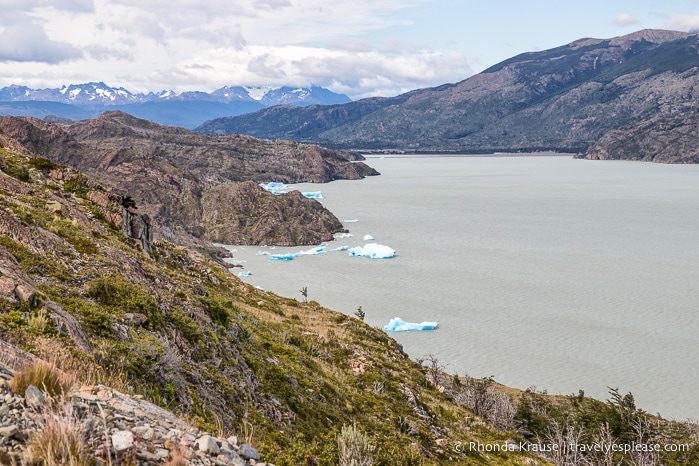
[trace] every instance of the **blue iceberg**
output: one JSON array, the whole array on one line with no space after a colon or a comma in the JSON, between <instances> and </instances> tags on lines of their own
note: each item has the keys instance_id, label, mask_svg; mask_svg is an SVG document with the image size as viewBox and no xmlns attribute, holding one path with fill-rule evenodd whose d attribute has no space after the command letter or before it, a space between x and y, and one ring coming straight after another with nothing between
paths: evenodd
<instances>
[{"instance_id":1,"label":"blue iceberg","mask_svg":"<svg viewBox=\"0 0 699 466\"><path fill-rule=\"evenodd\" d=\"M248 271L241 271L243 272L238 272L238 277L247 277L252 275L252 272Z\"/></svg>"},{"instance_id":2,"label":"blue iceberg","mask_svg":"<svg viewBox=\"0 0 699 466\"><path fill-rule=\"evenodd\" d=\"M270 260L285 261L289 261L294 259L300 255L301 254L295 253L288 253L284 254L278 254L270 255Z\"/></svg>"},{"instance_id":3,"label":"blue iceberg","mask_svg":"<svg viewBox=\"0 0 699 466\"><path fill-rule=\"evenodd\" d=\"M322 192L320 191L316 191L318 192L302 192L303 196L304 196L307 198L319 199L323 199L324 197Z\"/></svg>"},{"instance_id":4,"label":"blue iceberg","mask_svg":"<svg viewBox=\"0 0 699 466\"><path fill-rule=\"evenodd\" d=\"M283 194L287 192L292 189L292 187L283 183L271 182L267 184L261 184L260 186L273 194Z\"/></svg>"},{"instance_id":5,"label":"blue iceberg","mask_svg":"<svg viewBox=\"0 0 699 466\"><path fill-rule=\"evenodd\" d=\"M295 258L300 257L306 255L315 255L325 253L325 246L319 246L306 251L300 251L295 253L277 254L270 254L270 260L287 261L294 260Z\"/></svg>"},{"instance_id":6,"label":"blue iceberg","mask_svg":"<svg viewBox=\"0 0 699 466\"><path fill-rule=\"evenodd\" d=\"M383 327L383 330L387 332L415 331L433 330L439 327L437 322L431 322L411 323L403 321L401 318L397 317L392 319L391 319L387 325Z\"/></svg>"},{"instance_id":7,"label":"blue iceberg","mask_svg":"<svg viewBox=\"0 0 699 466\"><path fill-rule=\"evenodd\" d=\"M370 258L375 259L382 259L391 258L395 257L396 253L393 249L387 246L382 245L375 243L368 243L363 247L359 246L351 248L349 251L349 256L361 256Z\"/></svg>"}]
</instances>

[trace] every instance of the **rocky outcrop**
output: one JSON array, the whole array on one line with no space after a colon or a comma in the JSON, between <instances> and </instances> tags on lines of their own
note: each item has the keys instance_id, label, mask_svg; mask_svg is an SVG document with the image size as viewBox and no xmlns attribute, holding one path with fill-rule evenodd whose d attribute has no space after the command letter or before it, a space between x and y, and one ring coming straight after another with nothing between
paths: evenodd
<instances>
[{"instance_id":1,"label":"rocky outcrop","mask_svg":"<svg viewBox=\"0 0 699 466\"><path fill-rule=\"evenodd\" d=\"M129 197L121 199L121 204L124 209L122 221L120 223L121 229L127 237L131 238L137 241L140 246L145 252L149 252L152 248L153 242L153 228L149 216L140 212L136 207L135 202Z\"/></svg>"},{"instance_id":2,"label":"rocky outcrop","mask_svg":"<svg viewBox=\"0 0 699 466\"><path fill-rule=\"evenodd\" d=\"M322 242L332 240L333 234L344 230L339 220L314 199L307 199L300 192L295 190L283 195L273 195L252 181L218 186L205 192L202 199L203 212L202 219L206 239L218 243L292 246L297 245L316 245Z\"/></svg>"}]
</instances>

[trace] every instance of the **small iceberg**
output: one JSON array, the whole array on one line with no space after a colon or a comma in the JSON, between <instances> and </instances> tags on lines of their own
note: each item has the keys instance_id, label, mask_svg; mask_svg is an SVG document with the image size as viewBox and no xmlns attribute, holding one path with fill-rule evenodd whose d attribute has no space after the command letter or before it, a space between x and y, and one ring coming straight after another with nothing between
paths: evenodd
<instances>
[{"instance_id":1,"label":"small iceberg","mask_svg":"<svg viewBox=\"0 0 699 466\"><path fill-rule=\"evenodd\" d=\"M303 196L307 197L305 198L319 199L323 199L324 197L322 192L321 191L318 191L314 192L302 192Z\"/></svg>"},{"instance_id":2,"label":"small iceberg","mask_svg":"<svg viewBox=\"0 0 699 466\"><path fill-rule=\"evenodd\" d=\"M335 239L341 239L350 238L354 236L353 234L349 233L336 233L334 236Z\"/></svg>"},{"instance_id":3,"label":"small iceberg","mask_svg":"<svg viewBox=\"0 0 699 466\"><path fill-rule=\"evenodd\" d=\"M293 260L298 257L306 255L315 255L325 253L325 246L321 246L305 251L300 251L295 253L277 254L270 254L270 259L280 261L288 261Z\"/></svg>"},{"instance_id":4,"label":"small iceberg","mask_svg":"<svg viewBox=\"0 0 699 466\"><path fill-rule=\"evenodd\" d=\"M248 271L241 271L243 272L238 272L238 277L247 277L252 275L252 272Z\"/></svg>"},{"instance_id":5,"label":"small iceberg","mask_svg":"<svg viewBox=\"0 0 699 466\"><path fill-rule=\"evenodd\" d=\"M387 332L417 331L432 330L438 328L438 322L431 322L411 323L403 321L401 318L397 317L392 319L391 319L387 325L383 327L383 330Z\"/></svg>"},{"instance_id":6,"label":"small iceberg","mask_svg":"<svg viewBox=\"0 0 699 466\"><path fill-rule=\"evenodd\" d=\"M273 194L283 194L287 192L292 189L292 187L283 183L271 182L267 184L261 184L260 186Z\"/></svg>"},{"instance_id":7,"label":"small iceberg","mask_svg":"<svg viewBox=\"0 0 699 466\"><path fill-rule=\"evenodd\" d=\"M297 253L287 253L285 254L278 254L270 255L270 260L285 261L290 261L294 259L300 255Z\"/></svg>"},{"instance_id":8,"label":"small iceberg","mask_svg":"<svg viewBox=\"0 0 699 466\"><path fill-rule=\"evenodd\" d=\"M365 235L363 239L366 241L371 241L375 239L374 236L373 236L369 234L366 235Z\"/></svg>"},{"instance_id":9,"label":"small iceberg","mask_svg":"<svg viewBox=\"0 0 699 466\"><path fill-rule=\"evenodd\" d=\"M395 257L396 253L393 249L387 246L382 245L375 243L368 243L363 247L359 246L349 249L349 256L361 256L370 258L375 259L384 259L391 258Z\"/></svg>"},{"instance_id":10,"label":"small iceberg","mask_svg":"<svg viewBox=\"0 0 699 466\"><path fill-rule=\"evenodd\" d=\"M355 223L359 221L358 219L346 219L342 221L345 223Z\"/></svg>"}]
</instances>

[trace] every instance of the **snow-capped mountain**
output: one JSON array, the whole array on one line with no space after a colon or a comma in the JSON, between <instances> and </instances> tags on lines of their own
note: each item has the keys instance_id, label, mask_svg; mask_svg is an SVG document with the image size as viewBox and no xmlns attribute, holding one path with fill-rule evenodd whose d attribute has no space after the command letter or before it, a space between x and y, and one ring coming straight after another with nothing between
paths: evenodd
<instances>
[{"instance_id":1,"label":"snow-capped mountain","mask_svg":"<svg viewBox=\"0 0 699 466\"><path fill-rule=\"evenodd\" d=\"M77 115L97 116L104 111L116 109L163 124L194 128L207 120L224 116L234 116L276 105L306 106L315 104L324 105L346 103L352 101L346 95L338 94L318 86L304 88L282 87L278 88L260 87L226 86L212 92L190 91L177 93L171 90L143 93L133 93L121 87L111 87L102 82L66 85L60 88L34 89L24 86L12 85L0 89L0 115L27 115L42 118L51 115L73 118Z\"/></svg>"},{"instance_id":2,"label":"snow-capped mountain","mask_svg":"<svg viewBox=\"0 0 699 466\"><path fill-rule=\"evenodd\" d=\"M180 101L212 101L226 103L242 101L257 101L267 107L281 104L300 106L316 104L325 105L351 102L346 95L338 94L318 86L307 88L279 87L281 88L260 87L226 86L212 92L192 91L177 93L170 90L135 94L121 87L111 87L102 82L90 82L90 83L66 85L60 88L32 89L25 86L13 85L0 89L0 101L46 101L80 105L121 105L161 100Z\"/></svg>"}]
</instances>

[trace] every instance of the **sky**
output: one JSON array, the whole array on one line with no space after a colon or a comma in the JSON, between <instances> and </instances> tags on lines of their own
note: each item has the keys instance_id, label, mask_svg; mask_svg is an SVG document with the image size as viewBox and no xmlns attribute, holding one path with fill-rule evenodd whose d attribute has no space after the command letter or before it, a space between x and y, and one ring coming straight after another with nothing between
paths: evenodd
<instances>
[{"instance_id":1,"label":"sky","mask_svg":"<svg viewBox=\"0 0 699 466\"><path fill-rule=\"evenodd\" d=\"M560 46L581 38L610 38L649 28L699 32L699 0L588 0L584 2L500 0L43 0L0 0L0 88L13 84L44 88L98 81L133 92L201 90L209 92L224 86L322 86L355 99L372 96L392 96L406 91L460 81L517 54Z\"/></svg>"}]
</instances>

